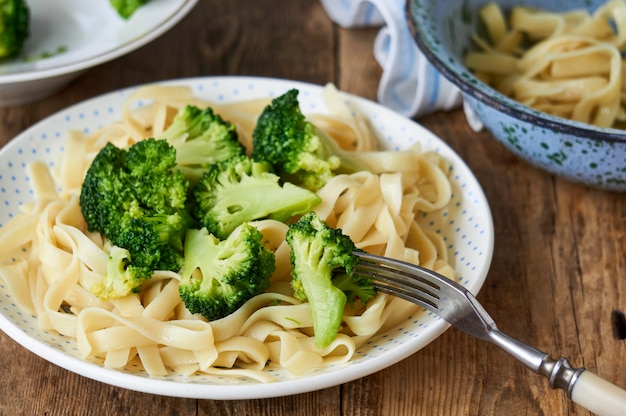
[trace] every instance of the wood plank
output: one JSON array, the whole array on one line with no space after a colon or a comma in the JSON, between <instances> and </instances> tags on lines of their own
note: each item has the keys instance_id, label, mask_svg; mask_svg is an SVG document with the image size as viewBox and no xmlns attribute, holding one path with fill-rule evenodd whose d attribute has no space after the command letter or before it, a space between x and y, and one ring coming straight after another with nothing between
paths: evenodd
<instances>
[{"instance_id":1,"label":"wood plank","mask_svg":"<svg viewBox=\"0 0 626 416\"><path fill-rule=\"evenodd\" d=\"M461 110L430 115L417 120L449 144L467 163L481 183L491 206L496 232L496 246L489 276L478 298L506 333L556 356L568 356L574 366L584 366L616 384L626 387L626 342L614 332L613 312L626 312L626 202L624 195L597 191L556 178L514 156L486 132L475 133L468 127ZM0 363L6 371L1 387L0 414L106 414L247 415L301 415L460 414L475 415L504 414L585 415L590 413L568 401L563 392L551 390L546 379L535 375L498 348L451 329L418 353L384 370L346 384L311 393L260 400L224 401L184 399L140 393L102 384L52 365L0 333ZM88 71L55 97L31 105L0 109L0 145L34 123L59 110L93 96L132 85L166 79L212 75L253 75L291 79L320 84L333 81L340 89L374 100L382 71L371 51L378 28L343 29L333 25L318 1L242 0L201 0L190 16L156 41L128 55Z\"/></svg>"}]
</instances>

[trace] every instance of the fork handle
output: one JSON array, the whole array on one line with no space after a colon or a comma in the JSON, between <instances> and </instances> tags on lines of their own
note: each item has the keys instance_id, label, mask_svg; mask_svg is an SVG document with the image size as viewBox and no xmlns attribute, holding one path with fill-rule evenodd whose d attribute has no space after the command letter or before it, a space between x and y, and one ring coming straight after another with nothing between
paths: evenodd
<instances>
[{"instance_id":1,"label":"fork handle","mask_svg":"<svg viewBox=\"0 0 626 416\"><path fill-rule=\"evenodd\" d=\"M619 387L599 377L593 373L583 368L572 368L569 362L565 357L554 361L547 353L536 372L545 376L549 379L550 387L563 389L572 401L580 405L598 416L621 416L626 415L626 391Z\"/></svg>"},{"instance_id":2,"label":"fork handle","mask_svg":"<svg viewBox=\"0 0 626 416\"><path fill-rule=\"evenodd\" d=\"M494 327L490 327L488 333L490 340L499 346L536 373L544 376L548 379L551 388L564 390L571 400L599 416L626 416L626 391L607 381L602 379L584 368L573 368L566 358L553 359L548 354L511 337Z\"/></svg>"},{"instance_id":3,"label":"fork handle","mask_svg":"<svg viewBox=\"0 0 626 416\"><path fill-rule=\"evenodd\" d=\"M626 415L626 391L603 379L588 370L585 370L580 373L575 381L571 391L571 400L599 416Z\"/></svg>"}]
</instances>

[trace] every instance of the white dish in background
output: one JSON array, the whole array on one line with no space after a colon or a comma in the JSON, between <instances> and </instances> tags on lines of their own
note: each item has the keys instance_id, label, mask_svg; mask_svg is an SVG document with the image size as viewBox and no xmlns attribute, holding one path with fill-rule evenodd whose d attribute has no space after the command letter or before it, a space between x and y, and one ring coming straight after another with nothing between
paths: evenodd
<instances>
[{"instance_id":1,"label":"white dish in background","mask_svg":"<svg viewBox=\"0 0 626 416\"><path fill-rule=\"evenodd\" d=\"M19 58L0 62L0 106L10 106L24 104L44 98L55 93L72 80L91 67L116 58L132 51L150 42L170 29L177 23L194 7L198 0L152 0L141 7L127 20L122 19L111 6L109 0L28 0L30 12L30 34ZM62 52L56 53L60 48L66 49ZM52 55L43 59L46 54Z\"/></svg>"},{"instance_id":2,"label":"white dish in background","mask_svg":"<svg viewBox=\"0 0 626 416\"><path fill-rule=\"evenodd\" d=\"M318 370L309 375L297 378L290 376L286 370L272 369L276 382L264 384L245 379L205 375L150 378L144 371L131 366L122 370L107 369L81 359L74 340L38 328L36 318L23 313L15 304L5 286L0 284L0 328L24 347L53 363L78 374L116 386L160 395L208 399L249 399L282 396L313 391L355 380L390 366L420 350L450 327L445 321L426 311L405 318L401 325L374 337L358 350L351 362ZM482 189L470 170L454 151L433 134L413 121L371 101L345 94L347 103L367 117L379 135L381 148L400 149L419 142L424 150L437 151L449 161L453 195L449 208L419 217L424 229L443 235L453 264L460 274L460 283L476 294L482 287L491 261L494 234L490 210ZM19 211L19 206L32 199L26 167L29 162L39 159L53 165L59 158L65 144L65 133L70 129L91 132L120 118L122 105L135 89L131 88L100 96L68 108L34 125L14 139L0 151L0 227ZM166 84L186 85L192 88L196 96L217 103L226 103L261 97L276 97L291 88L300 89L299 99L304 113L326 112L319 86L292 81L247 77L207 77L170 81Z\"/></svg>"}]
</instances>

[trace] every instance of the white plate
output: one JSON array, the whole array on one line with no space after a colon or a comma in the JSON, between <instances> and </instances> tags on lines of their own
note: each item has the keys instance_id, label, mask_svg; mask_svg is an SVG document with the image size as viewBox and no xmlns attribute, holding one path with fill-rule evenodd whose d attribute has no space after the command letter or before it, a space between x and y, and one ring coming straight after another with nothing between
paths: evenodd
<instances>
[{"instance_id":1,"label":"white plate","mask_svg":"<svg viewBox=\"0 0 626 416\"><path fill-rule=\"evenodd\" d=\"M243 379L203 375L150 378L144 371L131 367L119 371L104 368L81 359L74 341L51 332L38 330L35 317L24 314L15 304L6 288L0 284L0 328L24 347L53 363L76 373L106 383L134 390L169 396L216 399L245 399L281 396L317 390L347 382L381 370L411 355L431 342L448 328L448 323L427 312L407 317L399 326L376 336L359 349L351 362L322 369L306 376L294 378L285 370L271 370L277 381L265 384ZM460 282L475 294L484 282L491 260L493 245L493 226L490 210L480 185L466 165L444 142L416 123L384 107L359 97L346 95L347 102L370 119L380 138L381 148L402 149L418 141L424 150L436 150L451 163L450 175L453 185L453 196L449 209L421 216L420 221L425 228L444 236L453 264L460 274ZM18 212L18 207L32 198L25 166L31 161L44 160L52 166L64 149L66 133L70 128L90 132L119 119L122 106L134 89L126 89L89 100L57 113L23 132L0 151L0 227ZM278 96L290 88L298 88L303 112L325 112L320 86L291 81L244 77L208 77L169 81L168 84L189 85L198 97L218 103L224 103L254 98Z\"/></svg>"},{"instance_id":2,"label":"white plate","mask_svg":"<svg viewBox=\"0 0 626 416\"><path fill-rule=\"evenodd\" d=\"M19 58L0 62L0 106L18 105L41 99L54 93L87 69L130 52L150 42L171 28L185 16L196 4L198 0L152 0L141 7L127 20L122 19L111 6L109 0L28 0L30 11L30 35ZM64 53L55 53L60 47L67 49ZM43 54L53 54L48 58L41 58Z\"/></svg>"}]
</instances>

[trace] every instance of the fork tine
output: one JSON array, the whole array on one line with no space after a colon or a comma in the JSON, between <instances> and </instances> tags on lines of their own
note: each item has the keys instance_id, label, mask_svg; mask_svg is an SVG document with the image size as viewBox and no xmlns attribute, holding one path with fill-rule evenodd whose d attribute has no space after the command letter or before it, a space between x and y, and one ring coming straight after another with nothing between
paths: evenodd
<instances>
[{"instance_id":1,"label":"fork tine","mask_svg":"<svg viewBox=\"0 0 626 416\"><path fill-rule=\"evenodd\" d=\"M372 278L373 284L383 292L395 295L409 301L414 302L439 316L457 328L483 339L488 339L488 327L496 327L495 322L475 299L468 290L459 284L430 270L403 261L362 252L356 252L360 260L355 272Z\"/></svg>"},{"instance_id":2,"label":"fork tine","mask_svg":"<svg viewBox=\"0 0 626 416\"><path fill-rule=\"evenodd\" d=\"M380 264L372 264L361 262L355 273L371 278L375 287L381 291L404 299L411 302L416 302L421 306L433 312L437 312L439 305L439 288L434 286L431 282L414 275L408 275L396 269Z\"/></svg>"}]
</instances>

